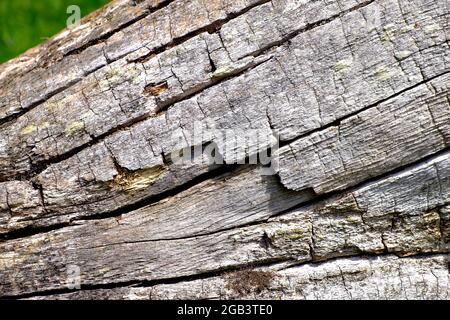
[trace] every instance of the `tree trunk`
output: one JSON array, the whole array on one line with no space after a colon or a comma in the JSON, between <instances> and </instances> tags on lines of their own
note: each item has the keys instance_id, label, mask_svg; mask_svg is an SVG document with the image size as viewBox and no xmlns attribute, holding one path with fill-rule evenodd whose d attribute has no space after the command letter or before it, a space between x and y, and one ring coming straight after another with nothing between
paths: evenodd
<instances>
[{"instance_id":1,"label":"tree trunk","mask_svg":"<svg viewBox=\"0 0 450 320\"><path fill-rule=\"evenodd\" d=\"M284 0L117 0L86 18L78 28L65 31L0 68L0 296L12 298L59 299L111 298L142 299L182 298L361 299L448 299L450 295L448 262L450 245L450 121L448 89L450 84L448 34L449 7L447 0L338 0L334 1Z\"/></svg>"}]
</instances>

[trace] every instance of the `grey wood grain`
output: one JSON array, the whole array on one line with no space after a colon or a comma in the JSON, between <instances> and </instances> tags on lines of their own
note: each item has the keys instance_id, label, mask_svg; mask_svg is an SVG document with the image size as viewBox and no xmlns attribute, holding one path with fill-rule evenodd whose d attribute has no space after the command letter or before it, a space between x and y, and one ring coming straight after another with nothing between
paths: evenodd
<instances>
[{"instance_id":1,"label":"grey wood grain","mask_svg":"<svg viewBox=\"0 0 450 320\"><path fill-rule=\"evenodd\" d=\"M446 0L336 0L332 1L264 0L116 0L82 20L81 27L63 32L0 67L0 298L93 298L160 299L165 298L380 299L448 299L448 255L450 248L449 64L449 6ZM260 161L263 153L270 153L270 163ZM185 162L176 161L179 155L185 156ZM73 281L82 286L78 292Z\"/></svg>"}]
</instances>

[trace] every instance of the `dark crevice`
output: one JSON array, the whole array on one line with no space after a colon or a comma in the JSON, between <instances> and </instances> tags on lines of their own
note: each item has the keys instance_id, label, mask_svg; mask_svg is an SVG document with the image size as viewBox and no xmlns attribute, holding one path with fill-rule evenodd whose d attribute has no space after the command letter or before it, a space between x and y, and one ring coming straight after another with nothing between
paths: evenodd
<instances>
[{"instance_id":1,"label":"dark crevice","mask_svg":"<svg viewBox=\"0 0 450 320\"><path fill-rule=\"evenodd\" d=\"M172 39L169 43L160 46L153 49L147 54L137 59L129 61L131 62L142 63L147 61L154 56L159 54L169 49L182 44L188 40L194 37L206 32L211 34L215 33L221 29L223 25L236 18L246 13L252 9L267 3L272 0L261 0L237 12L229 13L225 18L217 20L209 25L205 26L188 33L183 36L176 38Z\"/></svg>"},{"instance_id":2,"label":"dark crevice","mask_svg":"<svg viewBox=\"0 0 450 320\"><path fill-rule=\"evenodd\" d=\"M62 59L73 55L77 55L81 53L87 49L98 44L106 42L110 37L126 28L148 16L149 12L146 12L122 25L118 28L110 31L97 38L91 40L81 46L76 48L69 51L63 55Z\"/></svg>"},{"instance_id":3,"label":"dark crevice","mask_svg":"<svg viewBox=\"0 0 450 320\"><path fill-rule=\"evenodd\" d=\"M201 280L206 280L218 277L224 277L231 273L260 268L271 268L276 267L273 269L280 272L304 265L311 265L318 266L322 264L345 259L357 258L362 259L372 259L382 257L396 256L400 259L418 259L430 257L437 257L448 254L444 251L442 252L422 252L409 256L400 256L389 253L371 253L351 254L333 257L321 260L312 260L301 262L296 262L290 258L274 258L259 262L237 264L233 266L221 268L192 275L181 276L170 278L164 278L152 280L134 280L111 283L82 285L80 289L72 289L66 288L45 290L38 292L27 293L15 295L5 295L0 297L0 300L15 299L31 299L39 297L44 297L56 295L73 294L81 292L100 290L109 290L131 288L149 288L158 285L175 285L180 283ZM281 267L284 263L289 263L286 267Z\"/></svg>"},{"instance_id":4,"label":"dark crevice","mask_svg":"<svg viewBox=\"0 0 450 320\"><path fill-rule=\"evenodd\" d=\"M178 187L111 212L101 213L90 217L73 220L78 221L110 218L118 216L156 202L184 191L206 180L212 179L220 175L232 172L241 166L226 165L212 170ZM345 189L324 194L304 203L295 206L273 216L274 217L289 213L293 210L337 197L406 170L410 170L416 166L440 156L448 153L449 149L447 148L432 155L427 156L414 162L394 169L390 171L364 181L354 186ZM90 285L82 286L82 290L111 289L132 286L150 287L159 284L173 284L184 281L189 281L220 276L227 272L237 270L242 267L235 266L215 271L207 272L195 275L155 280L137 280L107 284ZM31 174L19 177L21 179L27 179L43 171L48 165L65 160L87 147L99 142L109 135L123 128L148 118L147 115L140 118L131 120L131 123L117 127L97 137L88 143L72 150L68 153L48 161L39 163L34 166ZM448 73L445 73L432 77L413 86L402 90L390 96L336 120L331 123L290 140L282 141L282 147L302 138L334 126L339 126L341 122L366 110L374 107L393 98ZM6 235L7 240L26 237L39 233L43 233L70 226L71 222L42 228L26 228L18 231L14 231ZM348 12L358 9L373 2L369 1L365 3L341 13L333 17L314 24L309 25L288 38L283 40L278 44L271 45L251 55L259 55L275 46L280 45L298 34L329 22ZM63 289L54 289L36 293L30 293L21 295L0 297L0 299L17 298L26 298L77 292L77 290ZM223 229L210 233L201 234L193 236L161 240L173 240L190 238L202 235L208 235L243 227L265 223L268 219L264 221L257 221L244 225ZM191 97L199 92L194 92L169 103L157 112L162 112L172 104ZM283 259L275 259L272 261L255 264L254 267L262 267L287 261ZM212 82L202 90L206 89L240 74L240 70L236 75L220 79L216 83ZM33 181L33 187L40 192L41 197L44 202L42 186ZM373 256L381 256L378 254L369 254L365 253L356 257ZM417 254L417 256L438 255L435 253L425 254ZM325 260L327 261L344 258L337 257ZM16 114L10 117L16 118L21 115ZM6 118L0 121L0 125L5 122ZM105 39L95 39L100 42ZM43 103L44 99L36 104ZM270 242L263 245L269 246ZM323 260L315 263L323 263ZM63 88L59 92L67 89ZM159 240L148 240L152 241L161 241Z\"/></svg>"},{"instance_id":5,"label":"dark crevice","mask_svg":"<svg viewBox=\"0 0 450 320\"><path fill-rule=\"evenodd\" d=\"M104 42L115 34L138 22L143 19L152 14L170 5L170 4L176 0L167 0L163 1L154 7L148 7L145 12L121 25L117 28L106 33L101 36L91 40L83 45L67 52L63 56L63 58L73 55L77 55L85 50L90 47L98 44ZM135 0L135 5L137 4Z\"/></svg>"},{"instance_id":6,"label":"dark crevice","mask_svg":"<svg viewBox=\"0 0 450 320\"><path fill-rule=\"evenodd\" d=\"M184 184L162 193L136 202L113 211L98 214L87 217L83 217L72 219L70 223L66 223L40 228L35 228L29 227L19 230L10 232L0 237L5 240L12 240L32 236L38 234L45 233L69 226L75 222L79 222L93 220L100 220L108 218L119 217L130 212L158 202L169 197L172 197L197 185L205 181L213 179L220 179L221 175L230 174L242 170L242 165L223 165L197 177ZM178 238L172 238L145 240L135 242L146 242L165 241L186 239L216 234L240 228L268 223L272 219L288 214L295 210L312 206L316 206L326 202L332 201L369 185L386 179L402 172L411 170L450 152L450 147L420 159L412 163L397 168L377 176L365 180L353 186L344 189L318 195L314 195L312 199L293 206L269 217L243 224L210 232L200 233ZM314 255L313 246L310 254ZM298 192L306 191L304 190Z\"/></svg>"},{"instance_id":7,"label":"dark crevice","mask_svg":"<svg viewBox=\"0 0 450 320\"><path fill-rule=\"evenodd\" d=\"M163 113L169 108L175 104L191 98L196 95L201 93L209 88L239 76L270 60L269 58L257 63L249 65L243 68L237 69L226 76L214 78L209 83L192 89L174 98L159 104L156 113L146 114L140 116L136 118L131 119L119 126L117 126L95 137L91 137L90 141L79 146L61 155L42 161L31 163L31 169L25 173L21 173L4 177L0 176L0 182L15 180L20 180L24 181L29 180L43 172L49 166L66 160L85 149L101 142L107 137L117 132L128 128L140 122L159 115ZM146 89L146 94L157 96L161 91L164 91L165 83L151 84Z\"/></svg>"},{"instance_id":8,"label":"dark crevice","mask_svg":"<svg viewBox=\"0 0 450 320\"><path fill-rule=\"evenodd\" d=\"M127 128L133 124L139 122L148 118L148 115L142 115L142 116L132 119L119 126L109 130L102 134L92 138L92 140L77 147L61 155L51 158L47 160L31 163L31 168L28 172L24 173L20 173L15 175L3 177L0 176L0 182L15 180L20 180L24 181L29 180L43 172L46 168L52 164L58 163L68 159L85 149L90 147L93 145L103 141L106 137L116 132Z\"/></svg>"},{"instance_id":9,"label":"dark crevice","mask_svg":"<svg viewBox=\"0 0 450 320\"><path fill-rule=\"evenodd\" d=\"M188 190L196 185L211 179L217 179L222 175L231 173L239 169L239 165L226 165L216 168L212 169L205 173L194 178L186 183L169 190L153 196L146 198L112 211L97 214L85 217L76 218L71 221L80 221L99 220L113 217L117 217L122 215L149 205L155 204L162 200L175 196L184 191Z\"/></svg>"},{"instance_id":10,"label":"dark crevice","mask_svg":"<svg viewBox=\"0 0 450 320\"><path fill-rule=\"evenodd\" d=\"M230 166L228 165L212 171L200 176L181 186L158 195L138 202L109 213L103 213L83 219L85 220L100 219L110 217L114 217L137 209L148 204L155 203L169 196L172 196L190 188L199 183L224 173L233 171L240 166L236 165ZM326 199L355 190L363 186L390 176L407 169L412 168L416 165L444 154L448 151L448 147L446 149L418 160L412 163L397 168L378 176L369 179L349 188L315 196L313 199L305 203L300 204L293 208L290 208L274 216L278 216L293 210L297 207L302 207L312 203L316 203ZM393 98L401 94L436 78L443 75L438 75L409 88L405 89L393 95L363 109L355 112L328 125L308 133L305 136L324 129L328 127L339 125L340 122L363 111ZM213 233L215 233L232 229L243 226L238 226L227 229L221 229ZM291 143L293 141L285 141L281 146ZM254 225L262 222L262 221L251 223L248 225ZM195 236L190 236L179 238L180 239L184 239ZM211 234L209 233L194 235L197 236ZM159 239L162 240L176 240L175 239ZM156 239L150 241L160 241ZM293 140L301 138L302 137L298 137ZM278 174L276 179L279 179Z\"/></svg>"},{"instance_id":11,"label":"dark crevice","mask_svg":"<svg viewBox=\"0 0 450 320\"><path fill-rule=\"evenodd\" d=\"M165 166L169 167L174 164L173 163L173 162L170 156L166 155L163 151L161 154L161 157Z\"/></svg>"},{"instance_id":12,"label":"dark crevice","mask_svg":"<svg viewBox=\"0 0 450 320\"><path fill-rule=\"evenodd\" d=\"M310 254L311 258L313 261L317 259L316 257L317 257L315 248L317 247L316 242L316 237L314 225L314 221L311 220L311 241L309 244Z\"/></svg>"},{"instance_id":13,"label":"dark crevice","mask_svg":"<svg viewBox=\"0 0 450 320\"><path fill-rule=\"evenodd\" d=\"M146 55L137 59L129 61L136 63L142 63L153 57L202 33L207 32L212 34L218 32L224 24L244 14L250 10L256 7L264 4L270 2L270 0L262 0L236 13L229 14L226 18L217 21L209 25L189 33L184 36L174 39L169 43L156 48ZM259 50L247 55L258 56L275 47L287 43L289 44L292 38L293 38L301 33L311 30L317 27L328 23L348 13L363 8L376 0L370 0L342 12L327 19L321 20L315 23L310 24L305 27L291 33L279 41L274 42ZM55 95L80 81L80 79L75 80L69 85L50 93L44 98L19 112L0 120L0 126L4 123L14 120ZM168 1L161 4L162 8L168 5L173 1ZM104 66L101 66L92 71L88 72L84 77L94 72ZM124 56L121 56L108 62L108 64L121 58ZM157 7L152 12L162 9ZM117 32L124 28L124 27L117 29ZM96 41L100 42L102 41L97 39ZM72 51L79 50L79 48Z\"/></svg>"},{"instance_id":14,"label":"dark crevice","mask_svg":"<svg viewBox=\"0 0 450 320\"><path fill-rule=\"evenodd\" d=\"M224 18L216 21L209 25L196 30L181 37L173 39L172 41L165 45L163 45L152 50L147 54L137 59L129 61L132 62L137 62L142 63L147 61L154 56L183 43L192 38L206 32L210 34L217 33L221 30L222 26L234 19L246 13L254 8L270 2L272 0L262 0L238 12L229 14ZM256 57L261 55L273 48L283 45L285 43L289 44L291 40L300 34L331 22L349 13L360 9L369 5L376 0L370 0L353 7L334 15L329 18L320 20L314 23L308 24L304 27L290 33L278 41L273 42L258 50L244 56L240 59L250 56Z\"/></svg>"},{"instance_id":15,"label":"dark crevice","mask_svg":"<svg viewBox=\"0 0 450 320\"><path fill-rule=\"evenodd\" d=\"M184 36L174 39L170 43L158 47L151 51L148 55L129 62L143 62L151 58L156 54L159 54L200 34L206 32L213 33L226 23L256 7L271 1L272 0L262 0L236 13L229 14L226 18L215 22L209 25L189 33ZM90 41L89 43L68 52L63 56L65 57L78 54L85 50L91 46L104 42L114 34L135 23L153 13L169 5L175 0L163 1L159 6L150 9L146 14L144 14L114 30L100 37ZM84 74L80 78L70 81L69 84L50 92L44 97L24 108L18 112L4 118L0 120L0 126L4 124L12 121L38 106L57 94L80 82L81 80L104 66L104 64ZM123 55L107 61L107 65L124 57Z\"/></svg>"},{"instance_id":16,"label":"dark crevice","mask_svg":"<svg viewBox=\"0 0 450 320\"><path fill-rule=\"evenodd\" d=\"M369 5L376 0L369 0L343 11L328 18L320 20L316 22L308 24L301 28L290 33L278 41L269 44L257 50L242 57L243 58L250 56L258 56L267 52L276 47L278 47L286 43L286 44L290 45L292 39L301 34L312 30L318 27L322 26L342 17L347 14L356 11L365 7Z\"/></svg>"},{"instance_id":17,"label":"dark crevice","mask_svg":"<svg viewBox=\"0 0 450 320\"><path fill-rule=\"evenodd\" d=\"M138 118L134 119L120 126L110 130L95 138L90 142L76 148L65 154L46 161L41 162L33 165L30 174L22 175L15 177L22 180L27 180L43 171L47 167L51 164L63 161L69 158L84 149L103 140L107 136L119 130L121 130L140 121L147 119L149 115L144 115ZM364 108L356 111L327 125L304 134L291 140L286 141L282 141L281 146L284 146L303 137L330 127L339 125L340 122L365 110L391 99L405 92L439 77L447 73L447 72L423 81L411 87L403 89L403 90ZM216 85L217 83L228 80L229 78L237 76L240 73L236 71L238 73L233 75L219 79L215 84L210 84L210 86ZM171 103L175 103L190 97L188 94L187 96ZM164 111L170 104L163 106L164 108L158 112ZM243 71L249 70L247 68ZM195 92L190 95L196 94ZM2 181L1 177L0 181Z\"/></svg>"},{"instance_id":18,"label":"dark crevice","mask_svg":"<svg viewBox=\"0 0 450 320\"><path fill-rule=\"evenodd\" d=\"M271 217L272 218L287 214L299 208L303 208L308 206L320 204L320 202L330 201L334 198L339 198L348 193L367 186L369 184L383 180L401 172L410 170L422 165L426 162L431 161L436 158L449 153L449 148L430 156L423 158L411 164L401 167L379 176L365 181L353 187L343 190L321 195L314 199L293 207ZM190 276L151 281L133 281L121 283L101 285L96 285L83 287L83 290L106 289L135 285L151 286L156 284L165 283L176 283L182 281L186 281L206 278L210 276L212 277L217 275L217 271ZM49 290L39 294L34 293L17 296L3 297L6 298L23 298L44 295L69 293L74 291L65 289ZM336 259L342 258L347 256L334 257L329 259L316 259L312 255L312 262L319 263ZM44 228L49 231L68 226L68 224L57 225L50 228ZM267 222L271 218L258 222L253 222L247 225L256 225ZM379 256L379 254L363 253L357 256ZM26 237L28 230L22 230L16 233ZM437 255L434 251L433 253L421 253L418 255ZM270 243L266 241L262 246L270 247ZM229 229L241 228L243 226L237 226ZM162 199L169 195L160 195ZM240 266L235 266L231 269L238 269ZM203 177L205 178L212 173L208 173ZM220 172L215 171L213 177ZM114 215L122 214L119 212ZM103 216L99 218L105 218ZM277 260L276 262L282 262Z\"/></svg>"},{"instance_id":19,"label":"dark crevice","mask_svg":"<svg viewBox=\"0 0 450 320\"><path fill-rule=\"evenodd\" d=\"M190 234L185 236L177 237L170 237L155 239L131 241L129 242L126 241L122 242L110 243L103 245L93 247L83 248L81 249L87 249L100 248L118 245L130 244L145 243L168 241L187 240L199 237L211 236L217 234L238 229L261 225L267 223L274 216L267 218L262 218L243 224L239 224L234 226L221 228L210 232L201 232ZM261 246L267 249L272 247L271 242L266 233L261 240ZM77 220L77 221L81 222L90 220L94 219L99 220L106 218L103 216L99 216L101 217L93 218L89 217Z\"/></svg>"},{"instance_id":20,"label":"dark crevice","mask_svg":"<svg viewBox=\"0 0 450 320\"><path fill-rule=\"evenodd\" d=\"M66 57L78 54L90 47L106 41L108 39L113 35L135 23L143 19L149 15L157 11L162 9L167 6L175 0L162 1L158 6L149 9L141 15L135 18L113 30L97 38L92 40L87 43L64 54L62 58L54 62L58 62ZM90 74L95 72L101 68L105 66L100 64L100 66L83 74L82 76L76 79L73 79L63 86L52 91L51 91L42 98L37 101L33 102L27 107L22 109L17 112L6 117L0 120L0 127L4 124L15 120L24 114L30 111L48 100L52 97L56 95L78 83L84 78ZM107 65L123 57L118 58L113 60L108 61Z\"/></svg>"},{"instance_id":21,"label":"dark crevice","mask_svg":"<svg viewBox=\"0 0 450 320\"><path fill-rule=\"evenodd\" d=\"M272 218L281 216L290 213L291 211L306 207L318 205L325 202L331 201L334 199L338 199L345 195L356 191L356 190L364 188L374 183L376 183L398 174L402 172L410 171L417 167L421 166L425 163L433 160L441 156L450 154L450 148L445 148L445 149L427 156L421 158L413 162L396 168L379 175L371 177L359 183L344 189L334 191L322 194L318 194L317 196L310 200L292 207L272 216Z\"/></svg>"},{"instance_id":22,"label":"dark crevice","mask_svg":"<svg viewBox=\"0 0 450 320\"><path fill-rule=\"evenodd\" d=\"M403 256L392 253L382 252L384 253L378 253L362 252L358 254L345 254L340 256L336 256L328 258L312 260L311 261L303 262L293 263L283 268L279 269L279 271L286 270L298 267L306 264L315 266L319 266L325 263L330 263L336 261L347 259L357 258L366 259L375 259L381 257L397 257L400 259L417 259L431 257L437 257L449 254L443 250L442 252L418 252L408 256Z\"/></svg>"},{"instance_id":23,"label":"dark crevice","mask_svg":"<svg viewBox=\"0 0 450 320\"><path fill-rule=\"evenodd\" d=\"M159 115L163 113L169 108L175 104L183 101L188 100L193 97L200 94L209 88L213 87L237 77L241 76L245 73L250 71L259 66L271 60L273 58L268 56L268 58L258 62L250 64L244 67L236 69L231 72L225 76L217 77L212 77L209 83L199 85L190 89L179 95L162 103L158 103L158 108L155 115Z\"/></svg>"},{"instance_id":24,"label":"dark crevice","mask_svg":"<svg viewBox=\"0 0 450 320\"><path fill-rule=\"evenodd\" d=\"M15 295L9 295L1 296L0 300L11 299L24 299L36 297L43 297L51 295L74 293L81 291L85 291L100 290L104 289L108 290L127 287L151 287L157 285L168 285L183 282L207 279L226 275L231 272L240 271L244 268L246 269L270 267L277 264L291 260L288 258L268 258L263 261L255 263L246 263L244 262L228 267L219 268L215 270L203 272L193 275L180 276L171 278L164 278L152 280L133 280L121 282L103 284L87 285L82 284L80 290L67 288L46 290L39 292L30 293Z\"/></svg>"},{"instance_id":25,"label":"dark crevice","mask_svg":"<svg viewBox=\"0 0 450 320\"><path fill-rule=\"evenodd\" d=\"M31 183L33 188L38 191L39 195L39 197L40 203L45 213L47 213L47 211L45 203L45 199L42 185L36 181L32 181Z\"/></svg>"},{"instance_id":26,"label":"dark crevice","mask_svg":"<svg viewBox=\"0 0 450 320\"><path fill-rule=\"evenodd\" d=\"M169 197L175 196L180 193L189 189L196 185L208 180L220 178L222 175L231 173L242 168L238 165L225 165L218 167L212 167L209 171L194 178L186 183L156 195L145 198L112 211L100 213L86 217L74 218L69 222L43 227L26 227L22 229L10 232L0 236L3 241L12 240L28 237L39 234L45 233L76 224L77 221L83 221L96 220L117 217L130 212L158 202Z\"/></svg>"},{"instance_id":27,"label":"dark crevice","mask_svg":"<svg viewBox=\"0 0 450 320\"><path fill-rule=\"evenodd\" d=\"M381 104L397 97L407 92L436 79L449 73L449 71L444 72L424 80L412 86L408 87L393 94L387 97L377 101L371 104L360 109L354 111L342 117L337 119L332 122L318 128L305 132L300 135L288 140L280 140L280 147L288 145L300 139L304 138L313 134L327 129L333 127L339 127L342 122L363 112L369 109L376 107Z\"/></svg>"},{"instance_id":28,"label":"dark crevice","mask_svg":"<svg viewBox=\"0 0 450 320\"><path fill-rule=\"evenodd\" d=\"M24 114L45 102L51 98L52 97L64 91L80 81L81 81L81 78L77 78L70 81L70 82L63 86L55 90L50 92L47 94L42 98L36 101L31 103L27 108L23 108L16 112L12 114L1 119L0 120L0 130L3 125L7 123L15 120ZM93 71L94 72L99 69L98 68Z\"/></svg>"},{"instance_id":29,"label":"dark crevice","mask_svg":"<svg viewBox=\"0 0 450 320\"><path fill-rule=\"evenodd\" d=\"M71 224L69 223L61 223L57 224L54 224L50 226L42 227L35 227L31 226L9 232L10 233L0 235L0 243L3 242L11 240L25 238L33 236L39 234L47 233L60 229L71 226Z\"/></svg>"},{"instance_id":30,"label":"dark crevice","mask_svg":"<svg viewBox=\"0 0 450 320\"><path fill-rule=\"evenodd\" d=\"M64 154L51 159L32 164L31 170L25 173L4 177L0 177L0 182L12 180L28 180L42 172L49 165L63 161L71 157L84 149L101 141L106 137L116 132L127 128L156 114L146 114L130 120L121 125L111 129L93 139L89 142L84 144L69 151ZM337 126L344 120L356 115L359 113L376 106L381 103L385 102L421 85L433 80L448 73L448 71L424 80L410 87L404 89L390 96L363 108L355 111L324 126L307 132L292 139L280 141L280 148L297 140L330 127ZM209 88L235 77L240 76L243 72L247 72L255 67L255 65L251 65L236 71L234 73L222 78L212 79L211 83L194 88L175 98L160 104L158 107L157 114L161 113L174 104L188 99L200 93ZM17 114L12 117L17 117L21 114ZM356 7L359 8L364 5L360 5ZM357 10L354 8L348 10ZM260 51L258 55L263 54ZM266 60L258 64L266 62ZM322 24L327 23L322 21Z\"/></svg>"},{"instance_id":31,"label":"dark crevice","mask_svg":"<svg viewBox=\"0 0 450 320\"><path fill-rule=\"evenodd\" d=\"M51 159L32 164L31 168L28 172L4 177L0 177L0 182L12 180L28 180L42 172L49 165L63 161L71 157L84 149L101 141L106 137L114 133L155 115L150 115L146 114L136 118L132 119L117 127L113 128L98 136L92 140L61 155ZM265 60L256 65L250 65L245 68L237 70L228 76L220 78L213 78L210 83L196 87L175 98L160 104L158 107L157 114L166 110L174 104L190 98L211 87L238 76L252 69L258 65L267 61ZM281 147L288 144L295 140L317 131L337 125L344 119L363 111L392 98L402 93L437 77L435 76L416 85L405 89L399 92L362 109L322 127L304 134L288 141L281 141ZM245 13L255 7L270 1L263 0L237 13L232 14L228 17L215 23L211 26L205 27L207 30L198 31L202 29L200 29L194 32L202 33L206 31L211 32L216 32L225 23ZM298 34L312 29L320 25L326 24L342 15L366 6L375 0L371 0L347 10L343 13L336 15L331 18L310 25L297 31ZM297 36L292 34L283 40L272 44L257 52L252 54L256 57L261 55L270 48L281 45L285 42L289 42L291 38ZM158 53L167 49L163 46L145 57L151 57ZM175 41L183 42L196 35L189 34ZM16 118L31 109L27 109L22 112L11 116L12 118ZM152 92L160 93L165 88L159 88L159 92L153 91ZM5 120L0 120L0 125L4 122L8 122ZM43 98L37 105L45 101ZM144 58L137 59L142 62ZM59 91L63 91L67 86Z\"/></svg>"},{"instance_id":32,"label":"dark crevice","mask_svg":"<svg viewBox=\"0 0 450 320\"><path fill-rule=\"evenodd\" d=\"M215 178L226 173L230 173L242 167L239 165L224 165L199 176L184 184L162 193L136 202L113 211L94 215L90 217L75 219L72 221L83 220L87 220L102 219L112 217L116 217L129 212L157 202L168 197L173 196L194 186L204 181ZM348 188L331 192L316 196L311 200L305 202L283 211L271 217L271 218L283 215L293 210L310 205L329 200L334 197L338 197L343 194L348 193L375 182L381 180L405 170L409 170L423 163L448 153L449 147L438 152L420 159L412 163L398 167L381 175L368 179ZM21 230L14 231L2 236L3 239L10 240L47 232L64 227L69 226L70 223L47 227L39 228L25 228ZM253 225L266 222L268 219L252 223L248 224ZM238 228L243 226L236 226L231 228L219 230L217 232ZM164 241L169 239L160 239ZM283 182L279 181L280 185ZM40 187L36 186L37 190Z\"/></svg>"},{"instance_id":33,"label":"dark crevice","mask_svg":"<svg viewBox=\"0 0 450 320\"><path fill-rule=\"evenodd\" d=\"M210 67L210 73L215 73L213 72L217 71L217 66L216 66L214 61L213 60L209 51L208 52L208 57L211 69Z\"/></svg>"},{"instance_id":34,"label":"dark crevice","mask_svg":"<svg viewBox=\"0 0 450 320\"><path fill-rule=\"evenodd\" d=\"M202 174L183 184L156 195L150 196L112 211L100 213L86 217L73 218L70 222L44 227L26 227L22 229L9 232L3 235L0 235L0 239L4 241L10 240L14 240L52 231L62 228L74 225L78 222L118 217L146 206L154 204L164 199L175 196L205 181L215 179L221 179L222 176L235 174L236 172L244 170L242 165L234 164L227 164L218 166L212 166L208 172ZM186 239L205 235L218 233L224 231L228 231L240 227L255 225L268 220L269 219L260 219L259 221L218 230L214 232L196 234L196 235L177 238L155 239L146 241L145 239L141 242ZM114 164L118 172L127 171L118 164L114 157L112 157ZM33 181L33 186L41 192L42 201L44 201L42 187ZM166 155L162 154L165 163L170 164L172 163ZM203 151L210 143L205 143L202 147ZM250 162L247 156L245 163ZM193 149L190 154L194 154ZM246 165L250 167L254 165ZM49 218L48 214L45 218Z\"/></svg>"}]
</instances>

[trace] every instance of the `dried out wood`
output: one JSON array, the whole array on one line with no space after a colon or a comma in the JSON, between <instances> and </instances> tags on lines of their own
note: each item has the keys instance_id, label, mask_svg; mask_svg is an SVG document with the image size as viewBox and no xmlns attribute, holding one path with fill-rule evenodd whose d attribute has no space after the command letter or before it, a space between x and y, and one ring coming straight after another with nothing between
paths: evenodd
<instances>
[{"instance_id":1,"label":"dried out wood","mask_svg":"<svg viewBox=\"0 0 450 320\"><path fill-rule=\"evenodd\" d=\"M158 284L150 286L133 286L109 289L94 289L44 297L33 297L40 300L44 298L89 300L94 298L139 300L158 299L307 299L325 299L329 300L348 299L448 299L448 284L449 278L447 264L449 259L442 255L435 255L428 257L418 257L400 258L388 255L381 257L368 257L364 259L346 258L317 264L306 264L299 266L292 266L280 264L248 271L243 270L232 272L219 276L170 284ZM248 281L249 277L260 280L252 282L248 285L236 286L235 281Z\"/></svg>"},{"instance_id":2,"label":"dried out wood","mask_svg":"<svg viewBox=\"0 0 450 320\"><path fill-rule=\"evenodd\" d=\"M334 1L258 0L150 0L144 1L116 0L85 19L78 29L65 31L0 68L0 297L31 298L210 298L355 299L382 298L449 299L448 263L450 244L450 151L448 4L445 0L338 0ZM243 151L222 138L225 130L240 138L253 129L266 138L263 143L252 139ZM220 162L212 164L204 151L183 164L172 160L174 154L213 147ZM267 175L267 163L241 164L259 153L272 150L273 175ZM70 288L72 270L78 270L81 288ZM235 288L238 277L244 277L250 283ZM199 127L204 134L194 136ZM174 136L184 139L175 144Z\"/></svg>"}]
</instances>

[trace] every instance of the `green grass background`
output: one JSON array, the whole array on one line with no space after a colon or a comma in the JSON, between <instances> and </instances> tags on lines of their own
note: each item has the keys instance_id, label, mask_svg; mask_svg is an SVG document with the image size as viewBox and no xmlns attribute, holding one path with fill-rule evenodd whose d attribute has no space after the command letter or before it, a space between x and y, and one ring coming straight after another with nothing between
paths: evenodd
<instances>
[{"instance_id":1,"label":"green grass background","mask_svg":"<svg viewBox=\"0 0 450 320\"><path fill-rule=\"evenodd\" d=\"M23 53L28 49L46 40L66 27L66 21L69 16L66 12L68 5L78 5L81 10L81 15L84 16L111 1L109 0L0 0L0 64Z\"/></svg>"}]
</instances>

